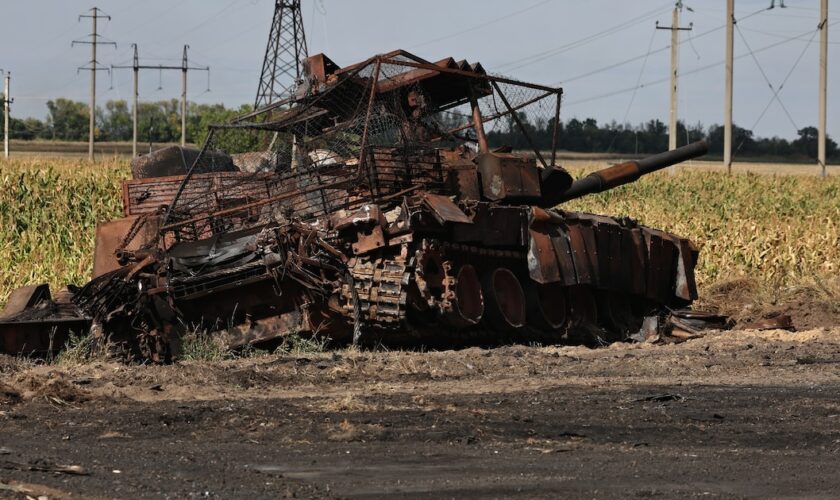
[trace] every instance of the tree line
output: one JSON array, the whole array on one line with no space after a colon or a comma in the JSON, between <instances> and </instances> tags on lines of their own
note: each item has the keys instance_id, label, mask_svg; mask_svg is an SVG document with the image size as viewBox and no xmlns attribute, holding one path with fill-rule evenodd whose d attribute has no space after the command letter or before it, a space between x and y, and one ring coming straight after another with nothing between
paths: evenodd
<instances>
[{"instance_id":1,"label":"tree line","mask_svg":"<svg viewBox=\"0 0 840 500\"><path fill-rule=\"evenodd\" d=\"M623 154L654 154L668 149L668 126L659 120L651 120L641 125L620 124L614 121L600 126L595 119L589 118L582 120L573 118L559 124L557 143L557 149L576 152L618 153ZM733 124L733 154L738 157L811 161L817 158L818 136L817 128L810 126L798 130L796 139L790 140L778 137L764 138L755 136L752 131ZM706 128L702 124L688 125L678 121L677 137L679 146L704 139L709 142L711 155L722 155L724 144L724 126L715 124ZM509 145L516 149L529 149L528 140L520 132L514 120L510 118L506 123L487 133L488 141L495 145ZM520 119L536 147L546 150L551 148L555 120L530 120L526 114L519 114ZM840 150L834 140L826 138L826 151L828 159L840 160Z\"/></svg>"},{"instance_id":2,"label":"tree line","mask_svg":"<svg viewBox=\"0 0 840 500\"><path fill-rule=\"evenodd\" d=\"M12 139L29 140L84 141L88 140L89 106L84 103L62 98L47 101L47 116L45 120L34 118L19 119L10 116L10 135ZM181 102L176 99L153 102L143 102L138 104L138 141L158 143L181 141ZM124 100L110 100L102 107L97 106L95 136L97 141L130 141L132 137L132 114L129 104ZM225 122L240 114L251 110L251 106L245 105L235 108L228 108L221 104L201 104L189 102L187 117L187 142L199 144L203 142L209 125Z\"/></svg>"},{"instance_id":3,"label":"tree line","mask_svg":"<svg viewBox=\"0 0 840 500\"><path fill-rule=\"evenodd\" d=\"M637 125L620 124L615 121L601 125L593 118L582 119L573 118L560 122L557 148L568 151L581 152L631 154L651 154L668 150L668 127L658 119ZM62 98L47 101L47 116L45 120L34 118L10 118L10 138L29 140L84 141L88 136L88 106L84 103ZM804 161L815 159L817 155L817 128L808 126L798 131L796 139L790 140L778 137L766 138L758 137L750 130L733 125L733 152L739 157L792 160L797 159ZM138 107L138 140L142 142L176 142L180 140L180 100L173 99L140 103ZM110 100L96 110L96 137L98 141L130 141L132 136L132 118L130 106L125 100ZM201 144L206 136L208 125L227 121L237 115L252 110L250 105L242 105L237 108L228 108L221 104L188 103L187 142ZM682 145L702 139L708 140L712 154L722 155L724 130L721 125L712 125L707 128L701 124L689 125L678 121L678 144ZM487 133L489 143L496 145L509 145L516 149L529 149L529 143L519 130L512 116ZM532 119L522 112L519 116L534 144L541 149L551 149L553 134L553 120ZM840 151L836 142L829 138L826 145L828 159L840 160Z\"/></svg>"}]
</instances>

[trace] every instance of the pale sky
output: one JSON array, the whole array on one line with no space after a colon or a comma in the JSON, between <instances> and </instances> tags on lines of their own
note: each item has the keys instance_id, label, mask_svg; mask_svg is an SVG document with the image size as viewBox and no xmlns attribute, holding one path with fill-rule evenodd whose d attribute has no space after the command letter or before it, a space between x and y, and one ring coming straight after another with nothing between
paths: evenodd
<instances>
[{"instance_id":1,"label":"pale sky","mask_svg":"<svg viewBox=\"0 0 840 500\"><path fill-rule=\"evenodd\" d=\"M674 0L303 0L303 12L310 54L323 52L341 66L401 47L433 61L447 56L481 62L488 71L545 84L561 84L565 90L563 119L594 117L600 122L627 121L633 124L655 118L668 122L669 31L655 29L655 21L669 27ZM183 44L190 44L190 64L211 66L210 93L204 72L190 73L188 99L198 102L222 102L230 107L253 102L273 11L274 0L100 0L96 5L113 19L100 22L100 35L117 43L117 49L101 45L98 60L106 66L131 64L131 42L139 45L141 64L179 65ZM786 0L787 8L757 12L770 6L770 0L735 0L740 32L735 33L735 122L763 136L795 137L795 127L817 124L819 0ZM87 102L90 72L75 70L89 60L89 45L70 45L90 32L90 20L76 18L95 4L78 0L3 0L0 9L0 68L12 72L13 117L46 117L46 101L60 96ZM694 31L682 33L679 117L689 123L722 123L723 107L725 0L687 0L681 24L693 23ZM839 7L834 3L830 16L828 134L840 140L838 105L840 101L840 32L833 25ZM140 99L150 101L180 97L180 72L141 71ZM107 72L98 72L98 105L110 99L131 99L131 70L115 70L112 81ZM790 73L779 95L789 114L775 101L759 122L759 116L774 96L761 71L777 90Z\"/></svg>"}]
</instances>

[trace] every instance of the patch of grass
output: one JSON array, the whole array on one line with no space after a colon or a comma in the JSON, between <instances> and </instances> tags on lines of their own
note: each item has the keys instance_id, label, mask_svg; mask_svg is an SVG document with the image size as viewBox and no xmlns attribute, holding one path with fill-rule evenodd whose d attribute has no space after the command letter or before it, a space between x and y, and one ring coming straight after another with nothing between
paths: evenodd
<instances>
[{"instance_id":1,"label":"patch of grass","mask_svg":"<svg viewBox=\"0 0 840 500\"><path fill-rule=\"evenodd\" d=\"M282 341L275 351L275 353L305 354L308 353L319 353L326 352L330 341L329 338L309 336L302 335L296 332L292 332L282 338Z\"/></svg>"},{"instance_id":2,"label":"patch of grass","mask_svg":"<svg viewBox=\"0 0 840 500\"><path fill-rule=\"evenodd\" d=\"M71 334L64 347L55 358L48 358L49 362L62 366L74 366L98 360L105 360L107 356L107 352L100 339L91 335L74 334Z\"/></svg>"},{"instance_id":3,"label":"patch of grass","mask_svg":"<svg viewBox=\"0 0 840 500\"><path fill-rule=\"evenodd\" d=\"M179 359L190 361L219 361L232 358L233 354L231 350L217 335L213 335L205 331L198 330L194 330L181 337L180 352Z\"/></svg>"},{"instance_id":4,"label":"patch of grass","mask_svg":"<svg viewBox=\"0 0 840 500\"><path fill-rule=\"evenodd\" d=\"M239 359L256 358L271 355L271 351L269 350L256 347L250 344L246 344L246 345L236 350L231 351L231 355L235 358Z\"/></svg>"},{"instance_id":5,"label":"patch of grass","mask_svg":"<svg viewBox=\"0 0 840 500\"><path fill-rule=\"evenodd\" d=\"M228 359L239 359L252 358L270 355L271 351L248 344L242 347L232 348L226 343L224 335L214 332L194 328L181 338L179 359L193 361L218 361ZM274 350L273 354L306 354L326 352L329 340L306 336L293 332L283 337L280 343Z\"/></svg>"}]
</instances>

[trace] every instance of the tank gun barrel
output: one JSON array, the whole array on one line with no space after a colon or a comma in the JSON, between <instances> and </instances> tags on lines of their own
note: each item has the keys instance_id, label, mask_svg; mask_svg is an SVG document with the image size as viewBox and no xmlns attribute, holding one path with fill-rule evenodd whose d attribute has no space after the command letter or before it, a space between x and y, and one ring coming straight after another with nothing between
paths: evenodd
<instances>
[{"instance_id":1,"label":"tank gun barrel","mask_svg":"<svg viewBox=\"0 0 840 500\"><path fill-rule=\"evenodd\" d=\"M617 187L637 180L642 176L685 161L705 155L709 149L708 143L704 141L700 141L666 152L661 153L636 161L631 161L615 165L592 173L573 182L569 189L565 191L560 201L564 202Z\"/></svg>"}]
</instances>

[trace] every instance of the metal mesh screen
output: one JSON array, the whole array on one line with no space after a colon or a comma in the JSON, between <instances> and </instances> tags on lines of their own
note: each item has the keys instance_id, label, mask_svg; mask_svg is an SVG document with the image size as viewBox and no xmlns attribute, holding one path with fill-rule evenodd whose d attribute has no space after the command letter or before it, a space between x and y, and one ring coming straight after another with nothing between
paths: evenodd
<instances>
[{"instance_id":1,"label":"metal mesh screen","mask_svg":"<svg viewBox=\"0 0 840 500\"><path fill-rule=\"evenodd\" d=\"M214 127L168 210L162 229L167 241L202 240L214 234L292 220L322 224L320 217L371 203L383 205L400 203L400 196L420 187L448 195L450 190L441 150L458 147L476 149L477 136L473 122L473 102L480 110L485 129L493 147L506 145L518 149L531 149L540 162L546 163L539 145L547 143L545 137L539 137L558 116L561 91L489 75L478 65L446 60L433 64L404 53L387 57L380 56L331 74L325 82L309 81L296 90L295 96L263 113L252 114L248 120ZM228 175L217 173L224 170L234 170Z\"/></svg>"}]
</instances>

